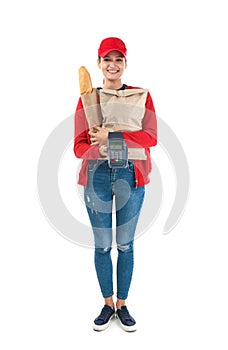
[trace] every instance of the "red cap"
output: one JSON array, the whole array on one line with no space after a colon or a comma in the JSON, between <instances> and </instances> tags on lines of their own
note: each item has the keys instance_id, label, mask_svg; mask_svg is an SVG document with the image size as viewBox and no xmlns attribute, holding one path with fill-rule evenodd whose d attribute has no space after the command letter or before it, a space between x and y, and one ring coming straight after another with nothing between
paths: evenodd
<instances>
[{"instance_id":1,"label":"red cap","mask_svg":"<svg viewBox=\"0 0 228 350\"><path fill-rule=\"evenodd\" d=\"M126 57L127 51L126 47L124 43L121 39L114 37L110 37L103 40L102 41L98 50L98 56L101 57L105 57L109 52L114 51L118 51L123 54L124 57Z\"/></svg>"}]
</instances>

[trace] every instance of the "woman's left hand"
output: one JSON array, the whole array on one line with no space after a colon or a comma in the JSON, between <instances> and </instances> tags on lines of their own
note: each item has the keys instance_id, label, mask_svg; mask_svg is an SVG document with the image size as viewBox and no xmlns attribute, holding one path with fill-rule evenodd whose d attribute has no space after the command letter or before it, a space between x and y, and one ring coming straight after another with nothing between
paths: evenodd
<instances>
[{"instance_id":1,"label":"woman's left hand","mask_svg":"<svg viewBox=\"0 0 228 350\"><path fill-rule=\"evenodd\" d=\"M96 126L92 128L93 129L89 131L89 133L91 141L91 145L97 145L106 143L108 138L108 133L109 133L107 129L97 126Z\"/></svg>"}]
</instances>

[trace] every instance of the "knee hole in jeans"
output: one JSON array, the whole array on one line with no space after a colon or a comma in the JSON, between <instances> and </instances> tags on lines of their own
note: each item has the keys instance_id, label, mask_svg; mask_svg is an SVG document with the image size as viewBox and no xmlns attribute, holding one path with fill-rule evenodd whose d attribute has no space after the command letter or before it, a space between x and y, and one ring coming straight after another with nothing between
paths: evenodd
<instances>
[{"instance_id":1,"label":"knee hole in jeans","mask_svg":"<svg viewBox=\"0 0 228 350\"><path fill-rule=\"evenodd\" d=\"M117 249L120 251L125 253L126 252L132 251L133 247L133 242L130 242L126 244L117 244Z\"/></svg>"},{"instance_id":2,"label":"knee hole in jeans","mask_svg":"<svg viewBox=\"0 0 228 350\"><path fill-rule=\"evenodd\" d=\"M111 251L111 247L105 247L103 248L95 248L96 253L105 254L110 252Z\"/></svg>"}]
</instances>

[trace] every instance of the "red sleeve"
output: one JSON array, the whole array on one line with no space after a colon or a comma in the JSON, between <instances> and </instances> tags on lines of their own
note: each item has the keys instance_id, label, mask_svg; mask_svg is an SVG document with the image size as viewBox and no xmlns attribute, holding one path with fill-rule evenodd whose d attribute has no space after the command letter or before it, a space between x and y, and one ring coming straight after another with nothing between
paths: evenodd
<instances>
[{"instance_id":1,"label":"red sleeve","mask_svg":"<svg viewBox=\"0 0 228 350\"><path fill-rule=\"evenodd\" d=\"M74 152L77 158L80 158L89 160L96 159L101 157L99 151L99 146L91 146L90 142L90 138L88 133L88 129L89 129L84 110L81 98L80 98L76 109L74 121Z\"/></svg>"},{"instance_id":2,"label":"red sleeve","mask_svg":"<svg viewBox=\"0 0 228 350\"><path fill-rule=\"evenodd\" d=\"M154 107L152 99L150 93L148 92L145 108L146 108L145 114L142 123L142 130L134 132L125 132L127 131L122 132L124 138L129 148L139 147L148 148L156 145L157 143L157 121Z\"/></svg>"}]
</instances>

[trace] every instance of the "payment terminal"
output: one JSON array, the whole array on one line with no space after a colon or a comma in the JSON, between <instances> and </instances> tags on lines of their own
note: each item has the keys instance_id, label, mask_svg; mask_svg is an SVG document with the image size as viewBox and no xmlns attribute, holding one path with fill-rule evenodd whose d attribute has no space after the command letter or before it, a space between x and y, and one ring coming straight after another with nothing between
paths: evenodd
<instances>
[{"instance_id":1,"label":"payment terminal","mask_svg":"<svg viewBox=\"0 0 228 350\"><path fill-rule=\"evenodd\" d=\"M112 168L124 168L128 166L128 148L124 140L123 136L121 132L109 132L108 137L108 159L109 167Z\"/></svg>"}]
</instances>

